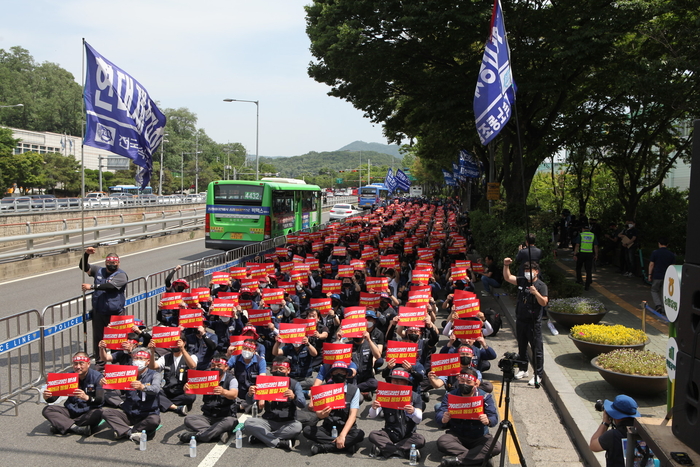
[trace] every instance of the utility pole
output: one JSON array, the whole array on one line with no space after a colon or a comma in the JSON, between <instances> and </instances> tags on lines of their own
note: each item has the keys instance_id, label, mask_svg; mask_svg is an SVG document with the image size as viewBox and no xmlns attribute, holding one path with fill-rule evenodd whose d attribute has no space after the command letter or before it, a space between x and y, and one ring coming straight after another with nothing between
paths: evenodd
<instances>
[{"instance_id":1,"label":"utility pole","mask_svg":"<svg viewBox=\"0 0 700 467\"><path fill-rule=\"evenodd\" d=\"M195 155L196 159L195 180L195 193L199 193L198 186L199 167L198 164L198 132L197 130L196 136Z\"/></svg>"},{"instance_id":2,"label":"utility pole","mask_svg":"<svg viewBox=\"0 0 700 467\"><path fill-rule=\"evenodd\" d=\"M98 162L99 182L99 191L103 191L103 187L102 168L102 162L103 156L99 155L98 156Z\"/></svg>"}]
</instances>

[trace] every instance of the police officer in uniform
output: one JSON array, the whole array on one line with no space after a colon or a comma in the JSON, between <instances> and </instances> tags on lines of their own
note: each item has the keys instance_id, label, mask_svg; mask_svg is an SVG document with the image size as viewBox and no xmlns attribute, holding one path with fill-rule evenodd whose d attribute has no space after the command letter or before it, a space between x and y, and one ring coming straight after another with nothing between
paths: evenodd
<instances>
[{"instance_id":1,"label":"police officer in uniform","mask_svg":"<svg viewBox=\"0 0 700 467\"><path fill-rule=\"evenodd\" d=\"M93 345L93 353L99 357L99 343L103 337L104 327L109 326L111 315L124 315L125 299L125 289L128 282L128 275L119 268L119 257L113 253L109 253L105 260L105 268L97 265L89 265L88 260L90 255L95 253L95 247L87 247L78 267L94 279L94 284L82 283L82 291L93 290L92 301Z\"/></svg>"},{"instance_id":2,"label":"police officer in uniform","mask_svg":"<svg viewBox=\"0 0 700 467\"><path fill-rule=\"evenodd\" d=\"M155 345L153 341L149 342L149 348L151 352L149 364L149 368L153 370L163 370L163 378L162 386L159 396L159 404L161 412L165 412L169 410L176 411L180 416L185 416L196 400L196 395L186 393L184 387L187 381L187 372L191 369L196 369L197 365L197 357L190 355L187 351L186 344L182 339L178 339L176 347L170 348L167 353L156 360Z\"/></svg>"},{"instance_id":3,"label":"police officer in uniform","mask_svg":"<svg viewBox=\"0 0 700 467\"><path fill-rule=\"evenodd\" d=\"M260 418L248 418L245 423L245 432L250 435L250 444L261 442L268 446L288 450L293 447L297 437L302 431L302 423L296 420L297 410L306 407L306 400L300 383L289 377L289 386L284 395L288 400L283 402L271 401L264 401L264 412ZM272 376L287 377L290 373L290 360L284 356L276 356L272 364ZM248 404L252 404L257 386L253 385L249 389L246 397Z\"/></svg>"},{"instance_id":4,"label":"police officer in uniform","mask_svg":"<svg viewBox=\"0 0 700 467\"><path fill-rule=\"evenodd\" d=\"M151 353L146 348L138 347L132 351L132 364L138 367L138 375L136 380L130 383L132 390L122 391L121 397L123 402L118 409L110 408L103 409L103 418L114 431L115 441L127 437L138 444L143 429L151 439L160 423L159 399L158 395L161 388L162 376L160 372L147 368ZM104 377L100 383L105 384Z\"/></svg>"},{"instance_id":5,"label":"police officer in uniform","mask_svg":"<svg viewBox=\"0 0 700 467\"><path fill-rule=\"evenodd\" d=\"M216 354L210 363L210 370L215 370L219 372L220 378L219 386L215 387L213 395L204 395L202 400L201 415L190 414L185 417L184 423L188 430L179 436L180 443L189 443L193 435L197 442L213 442L220 440L226 444L232 431L238 423L236 404L236 399L239 393L238 382L234 376L228 372L228 363L220 354ZM184 388L188 390L188 384Z\"/></svg>"},{"instance_id":6,"label":"police officer in uniform","mask_svg":"<svg viewBox=\"0 0 700 467\"><path fill-rule=\"evenodd\" d=\"M578 234L574 240L574 253L573 255L576 259L576 282L580 284L583 283L582 276L582 266L585 266L586 274L585 290L589 290L592 279L592 267L594 262L598 257L598 240L595 234L592 233L590 226L585 226L580 234Z\"/></svg>"},{"instance_id":7,"label":"police officer in uniform","mask_svg":"<svg viewBox=\"0 0 700 467\"><path fill-rule=\"evenodd\" d=\"M425 438L416 432L416 428L422 419L424 405L419 394L413 390L411 403L400 409L382 408L375 398L369 412L369 418L375 418L383 413L385 424L384 429L373 431L369 434L369 439L372 445L371 457L383 457L388 458L395 455L404 458L408 458L410 451L411 445L415 445L416 449L421 450L425 444ZM394 368L389 377L391 384L407 386L411 386L410 374L402 368Z\"/></svg>"},{"instance_id":8,"label":"police officer in uniform","mask_svg":"<svg viewBox=\"0 0 700 467\"><path fill-rule=\"evenodd\" d=\"M57 435L63 435L67 433L74 433L84 436L89 436L96 431L102 417L101 408L103 404L104 392L100 383L102 376L99 372L90 368L90 359L86 353L78 352L73 356L72 363L74 372L78 373L78 388L66 400L63 407L56 405L48 405L43 409L42 414L51 424L50 431ZM59 397L54 397L49 390L44 390L43 395L46 402L50 404L56 401Z\"/></svg>"}]
</instances>

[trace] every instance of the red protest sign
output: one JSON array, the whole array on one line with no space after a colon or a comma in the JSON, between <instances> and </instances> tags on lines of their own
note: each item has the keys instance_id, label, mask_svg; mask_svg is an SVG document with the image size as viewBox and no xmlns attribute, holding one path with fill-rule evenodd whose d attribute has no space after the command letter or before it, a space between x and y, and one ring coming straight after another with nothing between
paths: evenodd
<instances>
[{"instance_id":1,"label":"red protest sign","mask_svg":"<svg viewBox=\"0 0 700 467\"><path fill-rule=\"evenodd\" d=\"M360 292L360 297L359 302L360 306L367 308L375 308L379 307L381 296L380 294Z\"/></svg>"},{"instance_id":2,"label":"red protest sign","mask_svg":"<svg viewBox=\"0 0 700 467\"><path fill-rule=\"evenodd\" d=\"M248 324L254 326L264 326L268 325L271 321L271 311L268 309L249 309L248 312Z\"/></svg>"},{"instance_id":3,"label":"red protest sign","mask_svg":"<svg viewBox=\"0 0 700 467\"><path fill-rule=\"evenodd\" d=\"M308 264L310 269L318 269L319 265L319 258L307 257L305 261L305 264Z\"/></svg>"},{"instance_id":4,"label":"red protest sign","mask_svg":"<svg viewBox=\"0 0 700 467\"><path fill-rule=\"evenodd\" d=\"M183 300L185 304L189 307L196 307L199 302L198 295L196 294L183 294Z\"/></svg>"},{"instance_id":5,"label":"red protest sign","mask_svg":"<svg viewBox=\"0 0 700 467\"><path fill-rule=\"evenodd\" d=\"M458 374L461 370L460 359L460 354L431 354L431 371L435 372L436 375L441 376L450 376Z\"/></svg>"},{"instance_id":6,"label":"red protest sign","mask_svg":"<svg viewBox=\"0 0 700 467\"><path fill-rule=\"evenodd\" d=\"M311 408L315 411L320 411L328 407L332 409L344 409L346 405L345 398L345 386L342 382L337 384L325 384L311 387Z\"/></svg>"},{"instance_id":7,"label":"red protest sign","mask_svg":"<svg viewBox=\"0 0 700 467\"><path fill-rule=\"evenodd\" d=\"M171 309L179 309L182 301L182 293L164 293L161 298L159 305L159 308L164 310Z\"/></svg>"},{"instance_id":8,"label":"red protest sign","mask_svg":"<svg viewBox=\"0 0 700 467\"><path fill-rule=\"evenodd\" d=\"M336 294L340 294L342 281L338 280L322 279L322 293L326 294L327 293Z\"/></svg>"},{"instance_id":9,"label":"red protest sign","mask_svg":"<svg viewBox=\"0 0 700 467\"><path fill-rule=\"evenodd\" d=\"M419 248L417 249L418 257L419 259L424 260L432 261L434 259L435 251L434 249L430 248Z\"/></svg>"},{"instance_id":10,"label":"red protest sign","mask_svg":"<svg viewBox=\"0 0 700 467\"><path fill-rule=\"evenodd\" d=\"M302 324L288 323L280 323L279 328L279 334L280 342L287 344L298 344L302 343L303 339L306 335L306 326Z\"/></svg>"},{"instance_id":11,"label":"red protest sign","mask_svg":"<svg viewBox=\"0 0 700 467\"><path fill-rule=\"evenodd\" d=\"M241 354L243 343L248 336L229 336L229 347L233 347L231 354L232 356L236 356Z\"/></svg>"},{"instance_id":12,"label":"red protest sign","mask_svg":"<svg viewBox=\"0 0 700 467\"><path fill-rule=\"evenodd\" d=\"M179 314L178 324L183 327L188 328L196 328L203 325L203 318L201 309L182 309Z\"/></svg>"},{"instance_id":13,"label":"red protest sign","mask_svg":"<svg viewBox=\"0 0 700 467\"><path fill-rule=\"evenodd\" d=\"M366 266L364 261L360 260L351 260L350 266L352 267L354 271L360 271L364 270Z\"/></svg>"},{"instance_id":14,"label":"red protest sign","mask_svg":"<svg viewBox=\"0 0 700 467\"><path fill-rule=\"evenodd\" d=\"M361 306L353 306L351 307L346 307L343 311L343 319L354 319L365 318L366 312L366 308Z\"/></svg>"},{"instance_id":15,"label":"red protest sign","mask_svg":"<svg viewBox=\"0 0 700 467\"><path fill-rule=\"evenodd\" d=\"M122 343L127 340L128 330L116 329L109 327L105 327L103 333L103 340L106 344L108 349L115 350L122 350Z\"/></svg>"},{"instance_id":16,"label":"red protest sign","mask_svg":"<svg viewBox=\"0 0 700 467\"><path fill-rule=\"evenodd\" d=\"M480 320L458 319L454 321L452 329L455 337L461 340L472 340L476 339L482 335L482 323Z\"/></svg>"},{"instance_id":17,"label":"red protest sign","mask_svg":"<svg viewBox=\"0 0 700 467\"><path fill-rule=\"evenodd\" d=\"M245 278L246 276L246 268L244 267L231 267L229 271L230 275L230 278L233 279L240 280Z\"/></svg>"},{"instance_id":18,"label":"red protest sign","mask_svg":"<svg viewBox=\"0 0 700 467\"><path fill-rule=\"evenodd\" d=\"M409 291L409 301L415 303L428 304L431 298L432 290L430 286L412 286Z\"/></svg>"},{"instance_id":19,"label":"red protest sign","mask_svg":"<svg viewBox=\"0 0 700 467\"><path fill-rule=\"evenodd\" d=\"M393 268L397 267L399 263L399 259L397 255L386 255L384 256L380 256L380 267L385 268ZM392 246L390 240L388 246Z\"/></svg>"},{"instance_id":20,"label":"red protest sign","mask_svg":"<svg viewBox=\"0 0 700 467\"><path fill-rule=\"evenodd\" d=\"M472 270L477 273L482 273L484 272L484 268L483 264L477 263L473 263L472 266Z\"/></svg>"},{"instance_id":21,"label":"red protest sign","mask_svg":"<svg viewBox=\"0 0 700 467\"><path fill-rule=\"evenodd\" d=\"M239 298L240 294L236 292L218 292L217 294L217 298L225 300L233 300L237 302L238 298Z\"/></svg>"},{"instance_id":22,"label":"red protest sign","mask_svg":"<svg viewBox=\"0 0 700 467\"><path fill-rule=\"evenodd\" d=\"M138 373L138 367L130 365L105 365L104 378L106 382L103 386L104 389L128 390L132 390L130 383L137 380Z\"/></svg>"},{"instance_id":23,"label":"red protest sign","mask_svg":"<svg viewBox=\"0 0 700 467\"><path fill-rule=\"evenodd\" d=\"M416 364L417 358L417 350L418 344L408 342L388 340L386 343L386 353L385 360L388 361L395 358L397 365L399 365L406 361L412 365Z\"/></svg>"},{"instance_id":24,"label":"red protest sign","mask_svg":"<svg viewBox=\"0 0 700 467\"><path fill-rule=\"evenodd\" d=\"M47 373L47 389L52 393L52 397L71 396L79 387L79 377L78 373Z\"/></svg>"},{"instance_id":25,"label":"red protest sign","mask_svg":"<svg viewBox=\"0 0 700 467\"><path fill-rule=\"evenodd\" d=\"M328 314L332 307L330 298L310 298L310 308L314 308L318 310L320 314L324 315Z\"/></svg>"},{"instance_id":26,"label":"red protest sign","mask_svg":"<svg viewBox=\"0 0 700 467\"><path fill-rule=\"evenodd\" d=\"M230 279L230 274L229 272L221 271L217 271L212 274L212 276L211 283L216 284L228 284L228 283Z\"/></svg>"},{"instance_id":27,"label":"red protest sign","mask_svg":"<svg viewBox=\"0 0 700 467\"><path fill-rule=\"evenodd\" d=\"M296 295L296 286L294 282L278 281L277 286L281 289L286 293L292 295Z\"/></svg>"},{"instance_id":28,"label":"red protest sign","mask_svg":"<svg viewBox=\"0 0 700 467\"><path fill-rule=\"evenodd\" d=\"M475 293L464 290L457 289L454 293L453 300L456 300L466 298L476 298L476 294Z\"/></svg>"},{"instance_id":29,"label":"red protest sign","mask_svg":"<svg viewBox=\"0 0 700 467\"><path fill-rule=\"evenodd\" d=\"M275 248L275 255L281 258L285 258L287 257L289 253L289 249L286 247L279 247Z\"/></svg>"},{"instance_id":30,"label":"red protest sign","mask_svg":"<svg viewBox=\"0 0 700 467\"><path fill-rule=\"evenodd\" d=\"M367 261L372 260L376 256L377 252L374 248L366 246L365 246L361 254L361 260L363 261ZM366 240L364 241L369 241L370 239L369 235L368 235Z\"/></svg>"},{"instance_id":31,"label":"red protest sign","mask_svg":"<svg viewBox=\"0 0 700 467\"><path fill-rule=\"evenodd\" d=\"M214 388L219 385L219 371L214 371L187 370L187 383L189 388L186 392L187 394L214 395Z\"/></svg>"},{"instance_id":32,"label":"red protest sign","mask_svg":"<svg viewBox=\"0 0 700 467\"><path fill-rule=\"evenodd\" d=\"M283 402L287 402L288 398L284 394L289 387L289 378L264 375L259 375L256 379L254 400L261 400Z\"/></svg>"},{"instance_id":33,"label":"red protest sign","mask_svg":"<svg viewBox=\"0 0 700 467\"><path fill-rule=\"evenodd\" d=\"M284 299L284 289L278 288L267 288L263 289L262 298L266 305L277 304L283 304L285 300Z\"/></svg>"},{"instance_id":34,"label":"red protest sign","mask_svg":"<svg viewBox=\"0 0 700 467\"><path fill-rule=\"evenodd\" d=\"M463 268L468 269L471 267L471 261L467 260L455 260L455 267Z\"/></svg>"},{"instance_id":35,"label":"red protest sign","mask_svg":"<svg viewBox=\"0 0 700 467\"><path fill-rule=\"evenodd\" d=\"M217 298L214 299L210 309L210 315L215 315L219 316L232 317L236 310L237 305L238 305L237 301Z\"/></svg>"},{"instance_id":36,"label":"red protest sign","mask_svg":"<svg viewBox=\"0 0 700 467\"><path fill-rule=\"evenodd\" d=\"M484 413L483 402L483 396L467 397L460 396L453 394L448 394L448 412L452 418L459 419L466 419L475 420L479 419L479 416Z\"/></svg>"},{"instance_id":37,"label":"red protest sign","mask_svg":"<svg viewBox=\"0 0 700 467\"><path fill-rule=\"evenodd\" d=\"M348 338L359 337L363 337L364 333L366 330L366 321L364 317L363 318L347 319L343 319L341 322L340 331L342 331L342 336Z\"/></svg>"},{"instance_id":38,"label":"red protest sign","mask_svg":"<svg viewBox=\"0 0 700 467\"><path fill-rule=\"evenodd\" d=\"M122 316L118 315L111 315L110 318L110 322L109 326L113 329L126 330L131 330L134 324L134 315L126 315Z\"/></svg>"},{"instance_id":39,"label":"red protest sign","mask_svg":"<svg viewBox=\"0 0 700 467\"><path fill-rule=\"evenodd\" d=\"M179 327L172 327L154 326L152 330L152 340L157 348L173 348L177 346L177 342L180 338L181 333Z\"/></svg>"},{"instance_id":40,"label":"red protest sign","mask_svg":"<svg viewBox=\"0 0 700 467\"><path fill-rule=\"evenodd\" d=\"M388 285L388 279L385 277L377 277L379 278L372 277L368 277L365 283L368 291L378 293L386 292Z\"/></svg>"},{"instance_id":41,"label":"red protest sign","mask_svg":"<svg viewBox=\"0 0 700 467\"><path fill-rule=\"evenodd\" d=\"M323 364L332 364L338 361L342 361L347 363L351 363L352 351L352 344L342 344L328 343L324 342L322 347L323 357Z\"/></svg>"},{"instance_id":42,"label":"red protest sign","mask_svg":"<svg viewBox=\"0 0 700 467\"><path fill-rule=\"evenodd\" d=\"M399 306L399 321L398 325L406 327L425 327L425 320L426 312L424 308L417 308L413 307Z\"/></svg>"},{"instance_id":43,"label":"red protest sign","mask_svg":"<svg viewBox=\"0 0 700 467\"><path fill-rule=\"evenodd\" d=\"M458 317L462 319L476 316L480 310L480 302L478 298L461 298L453 301L453 305L452 310L458 314Z\"/></svg>"},{"instance_id":44,"label":"red protest sign","mask_svg":"<svg viewBox=\"0 0 700 467\"><path fill-rule=\"evenodd\" d=\"M344 246L337 246L337 245L333 247L333 256L346 256L347 252L347 248Z\"/></svg>"},{"instance_id":45,"label":"red protest sign","mask_svg":"<svg viewBox=\"0 0 700 467\"><path fill-rule=\"evenodd\" d=\"M411 282L420 285L425 285L429 284L429 281L432 275L431 271L423 269L417 269L412 272Z\"/></svg>"},{"instance_id":46,"label":"red protest sign","mask_svg":"<svg viewBox=\"0 0 700 467\"><path fill-rule=\"evenodd\" d=\"M310 319L294 318L293 321L294 324L303 325L305 326L305 336L312 336L315 334L317 327L317 323L315 319Z\"/></svg>"},{"instance_id":47,"label":"red protest sign","mask_svg":"<svg viewBox=\"0 0 700 467\"><path fill-rule=\"evenodd\" d=\"M252 278L247 278L241 279L240 284L241 282L241 289L246 288L250 290L251 291L256 291L259 286L259 281L255 278L250 277Z\"/></svg>"},{"instance_id":48,"label":"red protest sign","mask_svg":"<svg viewBox=\"0 0 700 467\"><path fill-rule=\"evenodd\" d=\"M460 268L454 267L452 268L451 269L451 278L453 281L462 280L467 280L467 269L465 268Z\"/></svg>"},{"instance_id":49,"label":"red protest sign","mask_svg":"<svg viewBox=\"0 0 700 467\"><path fill-rule=\"evenodd\" d=\"M407 405L411 405L412 391L412 386L397 385L385 382L378 382L378 386L376 392L376 400L382 408L397 409L401 409Z\"/></svg>"},{"instance_id":50,"label":"red protest sign","mask_svg":"<svg viewBox=\"0 0 700 467\"><path fill-rule=\"evenodd\" d=\"M340 265L339 264L338 269L337 277L344 278L342 277L348 278L352 278L354 275L354 269L352 265Z\"/></svg>"},{"instance_id":51,"label":"red protest sign","mask_svg":"<svg viewBox=\"0 0 700 467\"><path fill-rule=\"evenodd\" d=\"M197 288L191 289L190 294L191 295L196 295L197 297L198 302L210 302L211 300L210 290L209 289L205 287L200 287L202 288Z\"/></svg>"}]
</instances>

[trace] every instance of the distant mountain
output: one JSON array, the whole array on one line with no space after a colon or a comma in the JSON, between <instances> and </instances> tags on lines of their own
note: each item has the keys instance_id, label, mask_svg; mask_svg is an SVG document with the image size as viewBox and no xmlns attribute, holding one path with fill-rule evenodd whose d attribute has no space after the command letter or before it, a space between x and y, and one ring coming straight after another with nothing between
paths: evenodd
<instances>
[{"instance_id":1,"label":"distant mountain","mask_svg":"<svg viewBox=\"0 0 700 467\"><path fill-rule=\"evenodd\" d=\"M300 156L286 157L260 157L260 161L273 165L282 177L300 178L304 175L318 175L322 172L329 171L333 173L356 170L362 165L366 169L369 160L373 169L383 166L388 167L400 167L401 161L400 157L393 158L390 154L368 150L346 150L330 151L332 152L317 152L313 151ZM385 150L389 145L376 144ZM370 146L368 143L359 143Z\"/></svg>"},{"instance_id":2,"label":"distant mountain","mask_svg":"<svg viewBox=\"0 0 700 467\"><path fill-rule=\"evenodd\" d=\"M339 151L371 151L390 155L400 159L404 158L399 152L399 146L394 144L393 145L389 145L378 143L368 143L361 141L356 141L339 149Z\"/></svg>"}]
</instances>

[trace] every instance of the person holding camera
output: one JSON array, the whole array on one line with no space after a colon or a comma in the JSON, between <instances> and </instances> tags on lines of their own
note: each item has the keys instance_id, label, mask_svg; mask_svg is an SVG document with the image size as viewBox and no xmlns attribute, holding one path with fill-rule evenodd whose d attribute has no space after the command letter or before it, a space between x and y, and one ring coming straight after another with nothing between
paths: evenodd
<instances>
[{"instance_id":1,"label":"person holding camera","mask_svg":"<svg viewBox=\"0 0 700 467\"><path fill-rule=\"evenodd\" d=\"M621 440L627 438L627 427L633 425L634 419L641 416L639 411L637 402L631 397L624 395L618 395L613 401L605 400L603 404L603 417L602 422L591 438L589 444L590 449L594 452L606 451L606 467L625 467L623 447ZM598 403L595 408L598 409Z\"/></svg>"},{"instance_id":2,"label":"person holding camera","mask_svg":"<svg viewBox=\"0 0 700 467\"><path fill-rule=\"evenodd\" d=\"M543 309L548 303L548 289L546 284L539 279L539 266L537 262L525 262L523 276L516 277L510 273L511 258L505 258L503 272L505 281L518 286L518 292L516 308L516 338L518 345L519 358L526 362L515 375L516 380L528 377L527 352L528 344L530 345L535 360L533 364L536 374L527 384L533 385L543 377L543 364L544 360L543 345L541 330L541 321Z\"/></svg>"}]
</instances>

